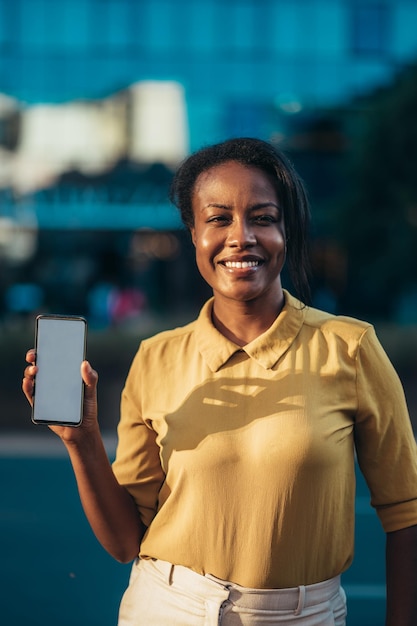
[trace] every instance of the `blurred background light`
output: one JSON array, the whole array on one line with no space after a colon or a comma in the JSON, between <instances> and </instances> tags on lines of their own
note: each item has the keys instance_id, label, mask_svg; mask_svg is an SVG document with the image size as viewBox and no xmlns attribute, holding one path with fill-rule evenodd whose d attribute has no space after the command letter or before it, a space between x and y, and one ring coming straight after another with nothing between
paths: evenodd
<instances>
[{"instance_id":1,"label":"blurred background light","mask_svg":"<svg viewBox=\"0 0 417 626\"><path fill-rule=\"evenodd\" d=\"M182 160L189 152L188 129L188 122L186 108L186 100L183 86L173 81L143 81L130 86L132 97L132 116L129 131L130 155L132 159L141 163L148 163L159 162L173 167Z\"/></svg>"},{"instance_id":2,"label":"blurred background light","mask_svg":"<svg viewBox=\"0 0 417 626\"><path fill-rule=\"evenodd\" d=\"M283 112L287 114L295 114L301 112L303 108L303 106L299 98L295 94L287 93L283 93L275 98L275 106Z\"/></svg>"}]
</instances>

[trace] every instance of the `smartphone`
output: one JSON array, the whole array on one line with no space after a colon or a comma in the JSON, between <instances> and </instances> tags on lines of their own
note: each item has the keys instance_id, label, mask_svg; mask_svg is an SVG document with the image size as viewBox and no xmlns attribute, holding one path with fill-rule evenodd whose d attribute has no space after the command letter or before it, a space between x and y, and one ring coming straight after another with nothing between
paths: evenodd
<instances>
[{"instance_id":1,"label":"smartphone","mask_svg":"<svg viewBox=\"0 0 417 626\"><path fill-rule=\"evenodd\" d=\"M34 390L32 410L32 421L36 424L50 424L72 426L78 426L82 423L84 386L80 370L81 363L85 359L86 351L87 322L83 317L58 315L40 315L36 317L35 334L36 364L39 368L34 381Z\"/></svg>"}]
</instances>

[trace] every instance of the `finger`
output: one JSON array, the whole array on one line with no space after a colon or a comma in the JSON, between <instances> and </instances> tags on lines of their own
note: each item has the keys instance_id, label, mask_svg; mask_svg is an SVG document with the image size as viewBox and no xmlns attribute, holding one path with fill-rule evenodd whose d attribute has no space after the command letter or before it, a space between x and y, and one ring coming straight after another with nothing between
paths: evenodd
<instances>
[{"instance_id":1,"label":"finger","mask_svg":"<svg viewBox=\"0 0 417 626\"><path fill-rule=\"evenodd\" d=\"M31 405L33 401L34 383L33 379L31 379L27 377L25 377L22 382L22 390L27 399Z\"/></svg>"},{"instance_id":2,"label":"finger","mask_svg":"<svg viewBox=\"0 0 417 626\"><path fill-rule=\"evenodd\" d=\"M26 367L24 371L24 378L26 378L30 380L33 380L36 375L38 371L38 367L35 365L30 365Z\"/></svg>"},{"instance_id":3,"label":"finger","mask_svg":"<svg viewBox=\"0 0 417 626\"><path fill-rule=\"evenodd\" d=\"M93 369L88 361L83 361L81 365L81 375L84 382L88 387L95 389L98 381L98 376L97 372Z\"/></svg>"},{"instance_id":4,"label":"finger","mask_svg":"<svg viewBox=\"0 0 417 626\"><path fill-rule=\"evenodd\" d=\"M35 349L32 348L28 350L26 354L26 360L28 363L32 363L32 364L36 362L36 353Z\"/></svg>"},{"instance_id":5,"label":"finger","mask_svg":"<svg viewBox=\"0 0 417 626\"><path fill-rule=\"evenodd\" d=\"M84 394L84 420L91 418L97 421L97 395L96 390L98 378L97 372L93 369L88 361L84 361L81 365L81 374L85 385Z\"/></svg>"},{"instance_id":6,"label":"finger","mask_svg":"<svg viewBox=\"0 0 417 626\"><path fill-rule=\"evenodd\" d=\"M39 368L35 365L30 365L25 368L24 373L24 377L22 383L22 390L27 399L32 406L34 391L34 379ZM32 352L30 351L26 354L28 355Z\"/></svg>"}]
</instances>

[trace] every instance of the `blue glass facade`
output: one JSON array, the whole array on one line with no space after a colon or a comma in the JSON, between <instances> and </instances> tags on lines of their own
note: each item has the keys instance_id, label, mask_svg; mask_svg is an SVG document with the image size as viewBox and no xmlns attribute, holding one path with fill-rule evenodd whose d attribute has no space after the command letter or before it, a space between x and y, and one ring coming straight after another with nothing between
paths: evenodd
<instances>
[{"instance_id":1,"label":"blue glass facade","mask_svg":"<svg viewBox=\"0 0 417 626\"><path fill-rule=\"evenodd\" d=\"M0 91L26 102L60 102L78 98L101 98L143 79L177 80L185 86L189 111L192 148L235 130L227 112L237 102L241 103L239 130L256 133L266 130L259 127L258 113L260 105L271 106L279 100L295 98L305 107L327 107L341 102L390 80L399 67L417 56L415 28L417 21L417 4L410 0L164 0L7 0L0 0Z\"/></svg>"},{"instance_id":2,"label":"blue glass facade","mask_svg":"<svg viewBox=\"0 0 417 626\"><path fill-rule=\"evenodd\" d=\"M146 81L170 81L184 88L188 129L187 148L191 150L232 135L253 135L280 143L290 137L293 160L305 180L313 202L316 236L327 238L337 220L335 198L344 184L343 172L347 130L333 112L339 105L344 112L356 98L392 81L397 71L417 59L417 1L407 0L0 0L0 160L0 260L6 268L0 281L0 296L14 282L26 281L30 264L33 282L44 282L59 250L49 245L57 233L67 229L71 250L61 264L78 263L80 234L101 232L112 255L122 259L119 273L132 283L143 281L142 251L131 265L124 237L140 228L180 232L179 219L166 200L168 170L153 178L131 147L136 138L141 143L143 126L134 128L135 86ZM164 259L147 255L151 288L161 284L160 294L167 292L160 267L170 277L187 275L194 262L191 249L186 255ZM102 156L108 146L102 135L108 136L111 125L115 136L108 158L98 173L87 169L83 157L96 140L96 148L87 153ZM98 272L84 277L86 288L103 277L102 264L89 242L82 254L93 257ZM53 107L43 106L43 119L32 116L38 104L70 104L72 118L57 117ZM339 292L344 290L346 261L339 249L337 280ZM64 137L83 139L86 147L65 153ZM17 99L18 112L5 114L4 95ZM16 244L21 228L24 232L26 257ZM168 106L159 107L158 130L167 116ZM177 248L185 249L182 231ZM3 173L16 167L7 181ZM8 270L13 264L20 267L17 273ZM38 240L36 264L32 256ZM35 223L39 234L29 232ZM179 129L179 124L170 123L169 128ZM94 130L86 131L88 119ZM106 239L112 229L116 236Z\"/></svg>"}]
</instances>

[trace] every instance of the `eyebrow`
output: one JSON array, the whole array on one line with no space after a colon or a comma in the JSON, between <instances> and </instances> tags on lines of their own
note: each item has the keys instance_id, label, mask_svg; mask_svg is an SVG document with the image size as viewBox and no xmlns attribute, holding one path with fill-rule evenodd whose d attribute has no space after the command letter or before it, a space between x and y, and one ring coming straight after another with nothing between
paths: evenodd
<instances>
[{"instance_id":1,"label":"eyebrow","mask_svg":"<svg viewBox=\"0 0 417 626\"><path fill-rule=\"evenodd\" d=\"M257 203L249 207L249 210L258 210L264 208L273 207L280 211L282 207L271 201L269 202ZM209 203L202 209L213 208L217 208L229 210L233 210L231 206L220 204L222 203Z\"/></svg>"}]
</instances>

